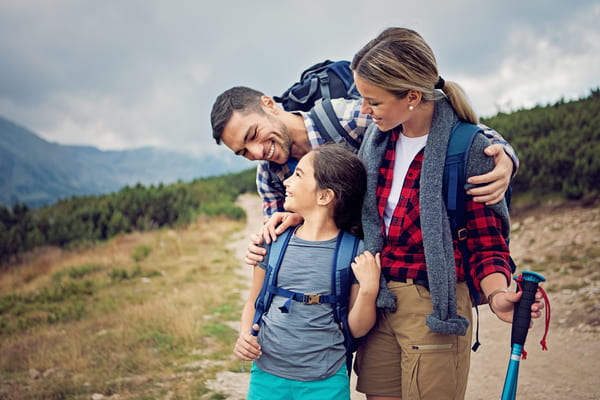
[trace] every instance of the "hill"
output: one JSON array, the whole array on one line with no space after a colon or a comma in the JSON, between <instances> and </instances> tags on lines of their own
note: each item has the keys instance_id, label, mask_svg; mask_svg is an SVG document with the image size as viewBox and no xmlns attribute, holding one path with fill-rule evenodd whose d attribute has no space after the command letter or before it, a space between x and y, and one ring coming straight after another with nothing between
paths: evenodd
<instances>
[{"instance_id":1,"label":"hill","mask_svg":"<svg viewBox=\"0 0 600 400\"><path fill-rule=\"evenodd\" d=\"M259 228L261 219L258 199L254 198L245 207L249 225L219 218L212 220L201 218L185 228L160 230L123 235L84 249L45 248L0 273L0 398L20 400L63 398L81 399L98 398L138 399L143 398L240 399L245 397L250 365L246 362L245 373L241 372L242 364L231 353L237 336L242 305L248 293L250 269L242 262L249 234ZM578 203L548 204L517 213L513 220L511 248L519 269L535 270L548 278L544 285L553 307L547 352L540 351L539 341L543 333L543 320L536 321L526 343L529 356L521 363L517 398L589 400L597 398L600 387L594 371L600 368L598 320L600 247L596 234L600 228L600 204L584 206ZM467 399L474 400L499 398L509 357L510 330L508 325L497 320L487 307L481 307L480 348L473 356ZM354 392L352 399L365 399Z\"/></svg>"},{"instance_id":2,"label":"hill","mask_svg":"<svg viewBox=\"0 0 600 400\"><path fill-rule=\"evenodd\" d=\"M249 162L245 162L224 149L201 158L189 154L150 147L120 151L104 151L88 146L68 146L46 141L33 132L6 119L0 118L0 204L11 206L17 202L25 203L31 208L54 203L59 199L65 197L101 194L116 191L127 185L167 184L179 181L190 181L197 178L213 176L240 171L251 166Z\"/></svg>"},{"instance_id":3,"label":"hill","mask_svg":"<svg viewBox=\"0 0 600 400\"><path fill-rule=\"evenodd\" d=\"M524 109L509 113L500 113L493 117L482 119L483 123L494 128L506 138L517 152L521 162L519 171L513 182L513 190L518 193L531 192L535 195L554 193L573 200L588 197L594 197L600 193L600 121L600 88L592 90L588 97L573 101L566 102L562 100L550 105L543 106L539 105L531 109Z\"/></svg>"}]
</instances>

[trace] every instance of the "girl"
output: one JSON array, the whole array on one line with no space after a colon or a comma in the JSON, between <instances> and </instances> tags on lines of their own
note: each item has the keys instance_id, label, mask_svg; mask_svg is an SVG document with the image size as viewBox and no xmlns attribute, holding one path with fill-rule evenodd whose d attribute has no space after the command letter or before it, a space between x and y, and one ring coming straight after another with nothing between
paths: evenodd
<instances>
[{"instance_id":1,"label":"girl","mask_svg":"<svg viewBox=\"0 0 600 400\"><path fill-rule=\"evenodd\" d=\"M361 112L369 114L375 122L367 131L359 153L367 167L368 181L362 216L366 248L373 253L381 253L382 272L397 300L397 312L383 312L358 352L355 367L358 374L357 390L367 394L367 399L464 399L469 369L472 323L472 306L465 279L470 275L477 289L485 295L498 318L510 323L515 302L520 299L521 293L508 292L511 276L508 248L505 239L509 231L509 216L504 200L491 207L467 199L466 210L470 269L465 270L460 252L452 237L442 198L442 180L446 148L451 130L459 120L477 124L477 117L459 86L440 77L433 52L420 35L410 29L388 28L359 51L351 63L357 88L364 100ZM466 169L468 176L482 174L492 169L493 161L482 154L489 141L479 134L473 142ZM539 317L542 305L537 301L532 307L532 317Z\"/></svg>"},{"instance_id":2,"label":"girl","mask_svg":"<svg viewBox=\"0 0 600 400\"><path fill-rule=\"evenodd\" d=\"M256 301L265 277L265 263L260 263L254 269L251 291L242 313L240 334L233 353L240 359L253 362L247 399L350 399L349 382L343 333L334 319L332 304L307 304L293 301L287 314L280 311L288 299L275 294L270 309L263 315L261 327L252 324ZM303 217L304 223L296 228L284 254L278 276L277 286L296 292L331 294L331 267L338 235L343 230L360 233L360 212L366 184L365 166L353 153L337 145L326 145L312 150L300 159L293 175L284 181L286 191L285 208ZM348 324L353 337L363 337L375 323L376 315L375 300L379 289L380 269L379 255L373 257L368 251L356 257L351 266L356 279L350 291ZM251 335L251 328L258 331L258 337ZM363 251L363 245L361 240L357 255Z\"/></svg>"}]
</instances>

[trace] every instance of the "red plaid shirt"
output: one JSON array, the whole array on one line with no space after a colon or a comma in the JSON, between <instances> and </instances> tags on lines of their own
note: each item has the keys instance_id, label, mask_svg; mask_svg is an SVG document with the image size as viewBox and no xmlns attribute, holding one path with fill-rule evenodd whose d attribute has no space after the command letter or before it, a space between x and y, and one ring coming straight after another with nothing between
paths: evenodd
<instances>
[{"instance_id":1,"label":"red plaid shirt","mask_svg":"<svg viewBox=\"0 0 600 400\"><path fill-rule=\"evenodd\" d=\"M419 196L420 190L420 179L424 150L421 150L412 162L405 178L398 203L394 211L387 236L385 232L385 226L382 221L382 228L385 244L381 254L382 270L387 279L405 281L406 279L427 280L427 275L422 234L420 222ZM480 290L479 281L493 272L503 273L510 281L509 251L501 232L502 222L491 209L481 204L469 200L466 204L467 227L469 234L467 243L470 254L470 272L477 289ZM395 150L400 131L394 129L380 169L377 193L377 198L379 213L382 218L392 185ZM462 257L455 239L454 243L457 279L461 282L465 280Z\"/></svg>"}]
</instances>

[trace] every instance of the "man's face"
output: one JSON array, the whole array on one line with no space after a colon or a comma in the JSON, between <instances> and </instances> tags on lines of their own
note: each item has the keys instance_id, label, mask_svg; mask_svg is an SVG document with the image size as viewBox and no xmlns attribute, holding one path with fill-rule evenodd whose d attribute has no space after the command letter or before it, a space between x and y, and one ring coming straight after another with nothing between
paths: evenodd
<instances>
[{"instance_id":1,"label":"man's face","mask_svg":"<svg viewBox=\"0 0 600 400\"><path fill-rule=\"evenodd\" d=\"M281 164L285 164L288 160L290 153L292 141L287 127L274 115L267 109L265 113L260 113L252 112L248 114L243 114L237 111L233 113L231 118L224 128L221 141L235 153L252 161L257 160L266 160Z\"/></svg>"}]
</instances>

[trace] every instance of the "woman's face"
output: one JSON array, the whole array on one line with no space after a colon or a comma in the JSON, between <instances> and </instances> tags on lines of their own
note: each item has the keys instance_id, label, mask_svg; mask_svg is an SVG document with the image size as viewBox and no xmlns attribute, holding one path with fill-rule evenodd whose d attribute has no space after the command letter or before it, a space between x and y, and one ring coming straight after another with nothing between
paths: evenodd
<instances>
[{"instance_id":1,"label":"woman's face","mask_svg":"<svg viewBox=\"0 0 600 400\"><path fill-rule=\"evenodd\" d=\"M407 98L399 99L393 94L387 90L372 84L361 78L358 74L354 73L355 84L357 89L363 98L361 113L368 114L381 131L388 131L405 122L410 116Z\"/></svg>"}]
</instances>

